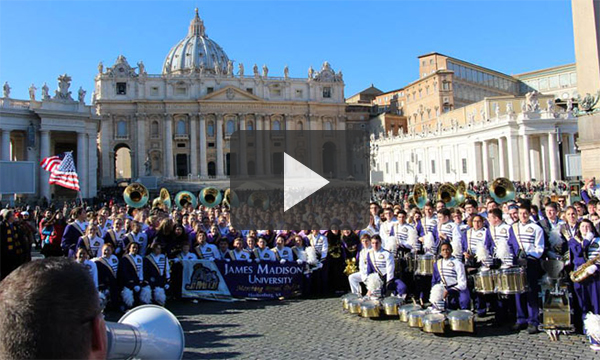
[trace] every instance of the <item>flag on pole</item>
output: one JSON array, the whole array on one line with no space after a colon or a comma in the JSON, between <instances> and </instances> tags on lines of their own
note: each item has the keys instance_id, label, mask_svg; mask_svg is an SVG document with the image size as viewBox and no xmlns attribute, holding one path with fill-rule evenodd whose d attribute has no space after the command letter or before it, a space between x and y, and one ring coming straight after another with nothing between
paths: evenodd
<instances>
[{"instance_id":1,"label":"flag on pole","mask_svg":"<svg viewBox=\"0 0 600 360\"><path fill-rule=\"evenodd\" d=\"M80 191L78 176L76 170L72 154L72 152L68 152L43 159L41 163L41 167L50 172L49 184L55 184L60 186L78 191Z\"/></svg>"}]
</instances>

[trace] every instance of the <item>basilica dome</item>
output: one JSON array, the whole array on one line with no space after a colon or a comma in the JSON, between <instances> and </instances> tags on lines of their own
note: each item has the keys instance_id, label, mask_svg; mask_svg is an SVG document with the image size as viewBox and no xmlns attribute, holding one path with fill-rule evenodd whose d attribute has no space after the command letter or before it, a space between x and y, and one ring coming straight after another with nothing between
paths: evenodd
<instances>
[{"instance_id":1,"label":"basilica dome","mask_svg":"<svg viewBox=\"0 0 600 360\"><path fill-rule=\"evenodd\" d=\"M198 9L196 9L195 17L190 24L187 36L176 44L170 51L165 60L162 73L167 74L179 75L195 73L212 74L222 74L226 72L229 59L227 55L220 46L206 35L204 25L198 14Z\"/></svg>"}]
</instances>

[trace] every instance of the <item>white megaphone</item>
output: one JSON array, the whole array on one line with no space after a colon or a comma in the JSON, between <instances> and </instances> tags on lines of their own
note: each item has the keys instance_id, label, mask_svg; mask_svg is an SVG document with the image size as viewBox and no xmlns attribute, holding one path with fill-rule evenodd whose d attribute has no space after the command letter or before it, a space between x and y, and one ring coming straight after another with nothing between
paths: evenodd
<instances>
[{"instance_id":1,"label":"white megaphone","mask_svg":"<svg viewBox=\"0 0 600 360\"><path fill-rule=\"evenodd\" d=\"M108 343L107 359L129 359L133 358L142 359L181 359L185 348L185 342L183 330L177 318L170 311L155 305L142 305L127 312L117 323L111 322L106 323Z\"/></svg>"}]
</instances>

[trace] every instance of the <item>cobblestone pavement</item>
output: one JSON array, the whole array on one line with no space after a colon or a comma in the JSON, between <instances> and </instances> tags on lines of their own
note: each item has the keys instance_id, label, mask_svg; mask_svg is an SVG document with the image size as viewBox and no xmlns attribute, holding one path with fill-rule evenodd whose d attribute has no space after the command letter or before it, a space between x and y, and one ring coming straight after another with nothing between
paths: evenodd
<instances>
[{"instance_id":1,"label":"cobblestone pavement","mask_svg":"<svg viewBox=\"0 0 600 360\"><path fill-rule=\"evenodd\" d=\"M452 333L442 336L425 333L394 318L371 320L342 312L340 299L335 298L311 300L260 301L243 301L232 303L223 303L204 301L194 305L190 300L169 303L169 308L180 320L186 335L185 359L339 359L497 359L600 359L600 354L596 355L589 349L587 339L580 335L561 335L559 342L551 342L546 334L529 335L524 331L516 334L507 327L492 327L489 321L478 321L476 335Z\"/></svg>"}]
</instances>

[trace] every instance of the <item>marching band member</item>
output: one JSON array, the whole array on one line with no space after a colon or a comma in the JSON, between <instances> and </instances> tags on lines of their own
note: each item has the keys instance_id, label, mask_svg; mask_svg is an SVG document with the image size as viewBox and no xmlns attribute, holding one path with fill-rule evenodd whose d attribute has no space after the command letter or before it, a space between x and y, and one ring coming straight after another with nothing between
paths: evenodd
<instances>
[{"instance_id":1,"label":"marching band member","mask_svg":"<svg viewBox=\"0 0 600 360\"><path fill-rule=\"evenodd\" d=\"M117 277L119 264L119 260L113 253L113 246L109 243L105 243L102 247L102 256L92 260L96 263L98 278L98 290L103 293L109 304L113 307L117 306L118 292L118 288Z\"/></svg>"},{"instance_id":2,"label":"marching band member","mask_svg":"<svg viewBox=\"0 0 600 360\"><path fill-rule=\"evenodd\" d=\"M149 303L151 300L151 291L144 281L143 274L143 258L138 254L139 246L138 242L131 242L127 245L126 250L127 254L120 259L117 275L118 282L121 289L121 298L123 303L120 310L124 311L132 307L133 307L135 301L134 294L138 294L139 300L144 303ZM143 296L142 295L142 288L144 287Z\"/></svg>"},{"instance_id":3,"label":"marching band member","mask_svg":"<svg viewBox=\"0 0 600 360\"><path fill-rule=\"evenodd\" d=\"M321 234L319 230L313 230L319 227L313 224L313 229L308 236L310 246L314 247L317 253L317 256L320 262L324 263L327 256L328 250L328 244L327 239L325 235Z\"/></svg>"},{"instance_id":4,"label":"marching band member","mask_svg":"<svg viewBox=\"0 0 600 360\"><path fill-rule=\"evenodd\" d=\"M472 274L476 272L480 263L483 268L490 268L492 260L491 255L493 252L493 242L487 229L483 227L484 223L484 218L480 215L475 215L471 217L472 227L466 230L462 237L462 242L461 246L463 250L463 254L465 261L466 274ZM471 293L474 298L478 316L482 317L486 315L486 299L485 295L477 292L471 287Z\"/></svg>"},{"instance_id":5,"label":"marching band member","mask_svg":"<svg viewBox=\"0 0 600 360\"><path fill-rule=\"evenodd\" d=\"M358 254L358 267L359 271L348 276L351 292L360 296L362 293L360 282L365 283L367 278L367 262L368 254L371 248L371 237L365 233L361 238L361 242L362 248Z\"/></svg>"},{"instance_id":6,"label":"marching band member","mask_svg":"<svg viewBox=\"0 0 600 360\"><path fill-rule=\"evenodd\" d=\"M275 255L276 260L281 262L282 263L289 261L293 261L293 257L292 250L288 247L285 246L285 240L283 236L277 236L276 241L276 246L272 250Z\"/></svg>"},{"instance_id":7,"label":"marching band member","mask_svg":"<svg viewBox=\"0 0 600 360\"><path fill-rule=\"evenodd\" d=\"M584 267L583 266L589 260L593 258L594 253L598 252L598 243L594 240L598 237L591 220L583 219L580 223L575 235L568 240L569 255L569 259L574 271L586 271L582 276L584 279L580 281L573 281L573 287L574 297L576 301L574 325L578 331L581 331L584 319L587 313L591 311L597 314L600 313L598 294L598 276L595 276L598 268L595 264Z\"/></svg>"},{"instance_id":8,"label":"marching band member","mask_svg":"<svg viewBox=\"0 0 600 360\"><path fill-rule=\"evenodd\" d=\"M89 253L85 248L81 247L77 249L75 260L79 263L83 265L89 272L94 282L96 288L98 288L98 276L96 264L89 259Z\"/></svg>"},{"instance_id":9,"label":"marching band member","mask_svg":"<svg viewBox=\"0 0 600 360\"><path fill-rule=\"evenodd\" d=\"M526 204L522 204L518 209L519 222L512 224L510 231L510 235L517 243L519 247L519 263L526 266L526 274L529 287L527 293L515 295L516 301L517 317L517 321L513 328L515 330L521 330L527 328L528 334L534 334L538 332L539 321L538 316L539 312L538 295L540 288L538 281L540 277L540 258L544 251L544 236L542 228L531 220L530 216L531 212L530 207Z\"/></svg>"},{"instance_id":10,"label":"marching band member","mask_svg":"<svg viewBox=\"0 0 600 360\"><path fill-rule=\"evenodd\" d=\"M207 236L205 232L201 231L197 233L196 243L198 243L194 249L195 253L199 259L204 259L211 260L220 259L220 254L218 248L213 244L207 243Z\"/></svg>"},{"instance_id":11,"label":"marching band member","mask_svg":"<svg viewBox=\"0 0 600 360\"><path fill-rule=\"evenodd\" d=\"M109 218L109 209L106 207L104 207L99 210L97 218L98 222L98 228L100 235L100 237L104 237L107 231L113 227L113 222L114 221Z\"/></svg>"},{"instance_id":12,"label":"marching band member","mask_svg":"<svg viewBox=\"0 0 600 360\"><path fill-rule=\"evenodd\" d=\"M152 292L152 297L155 303L164 306L166 302L166 297L165 290L169 290L170 273L169 262L166 256L162 252L161 244L156 241L151 244L150 249L151 253L145 257L143 263L144 277L151 288Z\"/></svg>"},{"instance_id":13,"label":"marching band member","mask_svg":"<svg viewBox=\"0 0 600 360\"><path fill-rule=\"evenodd\" d=\"M123 229L123 225L124 221L120 218L116 218L112 223L112 229L107 230L103 238L105 244L111 244L114 250L115 255L121 256L123 252L123 238L125 233Z\"/></svg>"},{"instance_id":14,"label":"marching band member","mask_svg":"<svg viewBox=\"0 0 600 360\"><path fill-rule=\"evenodd\" d=\"M229 250L229 242L227 238L225 237L221 237L223 238L220 238L217 244L218 248L219 256L220 259L224 259L225 260L228 254Z\"/></svg>"},{"instance_id":15,"label":"marching band member","mask_svg":"<svg viewBox=\"0 0 600 360\"><path fill-rule=\"evenodd\" d=\"M267 241L262 237L261 236L258 240L258 247L254 250L255 260L256 262L265 261L276 261L276 258L274 253L268 248L267 247Z\"/></svg>"},{"instance_id":16,"label":"marching band member","mask_svg":"<svg viewBox=\"0 0 600 360\"><path fill-rule=\"evenodd\" d=\"M374 227L376 231L378 231L381 223L381 220L379 216L379 206L376 202L371 202L369 207L370 209L370 214L373 218L374 223L373 224Z\"/></svg>"},{"instance_id":17,"label":"marching band member","mask_svg":"<svg viewBox=\"0 0 600 360\"><path fill-rule=\"evenodd\" d=\"M75 207L71 212L71 216L72 222L67 225L64 231L61 243L61 247L64 255L73 258L75 257L77 243L80 237L85 235L85 230L87 226L86 218L86 210L82 207Z\"/></svg>"},{"instance_id":18,"label":"marching band member","mask_svg":"<svg viewBox=\"0 0 600 360\"><path fill-rule=\"evenodd\" d=\"M244 243L242 238L238 236L233 242L234 250L229 250L227 254L227 258L234 261L251 261L252 256L250 252L244 249Z\"/></svg>"},{"instance_id":19,"label":"marching band member","mask_svg":"<svg viewBox=\"0 0 600 360\"><path fill-rule=\"evenodd\" d=\"M171 269L171 275L172 273L171 281L172 285L170 289L172 294L175 298L181 298L181 294L183 271L183 266L182 261L187 260L192 260L190 261L199 260L196 254L190 251L190 245L189 241L186 241L181 244L182 251L173 259L173 265Z\"/></svg>"},{"instance_id":20,"label":"marching band member","mask_svg":"<svg viewBox=\"0 0 600 360\"><path fill-rule=\"evenodd\" d=\"M367 278L372 274L376 274L380 277L384 284L382 289L374 291L369 291L367 295L380 298L390 293L394 293L399 296L405 295L407 289L405 284L400 280L394 278L395 262L392 254L383 248L381 239L379 235L376 235L371 238L371 249L368 253L367 260Z\"/></svg>"},{"instance_id":21,"label":"marching band member","mask_svg":"<svg viewBox=\"0 0 600 360\"><path fill-rule=\"evenodd\" d=\"M146 253L147 243L147 235L141 231L141 226L140 222L136 221L132 221L132 231L125 235L124 240L124 246L127 248L130 243L134 242L138 244L139 249L138 254L142 255Z\"/></svg>"},{"instance_id":22,"label":"marching band member","mask_svg":"<svg viewBox=\"0 0 600 360\"><path fill-rule=\"evenodd\" d=\"M590 342L591 343L590 348L595 351L600 351L600 272L598 268L600 265L600 261L597 261L585 271L590 274L592 285L590 289L591 310L586 316L584 323L585 334L587 335ZM584 220L580 225L580 230L583 237L590 241L590 244L588 248L588 260L596 258L600 253L600 238L592 223Z\"/></svg>"},{"instance_id":23,"label":"marching band member","mask_svg":"<svg viewBox=\"0 0 600 360\"><path fill-rule=\"evenodd\" d=\"M419 231L419 236L423 237L428 233L432 233L437 227L438 223L438 219L434 215L432 202L427 202L423 208L423 215L420 219L420 221L416 219L415 220L417 224L416 226L418 233ZM416 212L413 216L417 215Z\"/></svg>"},{"instance_id":24,"label":"marching band member","mask_svg":"<svg viewBox=\"0 0 600 360\"><path fill-rule=\"evenodd\" d=\"M561 233L564 237L567 242L571 240L576 234L578 227L578 220L577 213L576 209L572 206L568 206L565 210L565 218L566 222L562 225L561 229Z\"/></svg>"},{"instance_id":25,"label":"marching band member","mask_svg":"<svg viewBox=\"0 0 600 360\"><path fill-rule=\"evenodd\" d=\"M450 217L451 213L449 209L445 208L438 212L438 221L437 225L432 232L434 240L434 244L426 244L424 240L424 245L425 251L433 254L437 254L439 245L444 242L449 242L454 244L458 241L462 241L462 237L459 229L454 222L452 222Z\"/></svg>"},{"instance_id":26,"label":"marching band member","mask_svg":"<svg viewBox=\"0 0 600 360\"><path fill-rule=\"evenodd\" d=\"M383 248L393 253L394 255L397 241L395 233L396 229L397 220L394 215L393 208L386 208L383 212L385 217L385 221L380 224L379 231L379 235L382 240L382 244Z\"/></svg>"},{"instance_id":27,"label":"marching band member","mask_svg":"<svg viewBox=\"0 0 600 360\"><path fill-rule=\"evenodd\" d=\"M443 296L446 303L445 308L449 310L464 309L468 309L470 305L470 296L468 291L464 264L452 256L453 251L451 243L445 242L441 245L441 254L442 258L437 260L434 264L434 269L431 283L433 287L437 284L442 284L444 288Z\"/></svg>"},{"instance_id":28,"label":"marching band member","mask_svg":"<svg viewBox=\"0 0 600 360\"><path fill-rule=\"evenodd\" d=\"M77 248L84 248L88 253L88 258L91 259L102 256L102 245L104 245L104 240L98 236L98 226L92 222L85 230L85 235L79 238L77 242Z\"/></svg>"}]
</instances>

